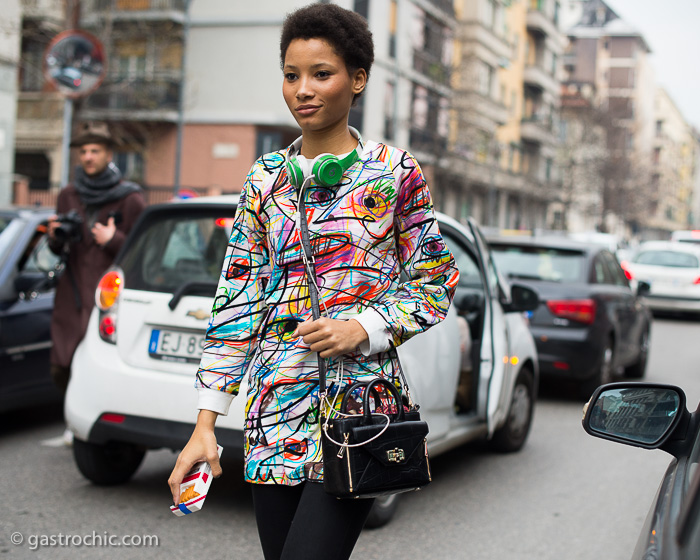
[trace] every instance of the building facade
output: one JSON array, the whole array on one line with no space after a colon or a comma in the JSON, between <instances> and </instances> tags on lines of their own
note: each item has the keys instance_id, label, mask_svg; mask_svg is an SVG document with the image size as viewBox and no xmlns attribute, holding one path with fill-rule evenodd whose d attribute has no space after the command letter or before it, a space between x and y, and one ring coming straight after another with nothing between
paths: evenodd
<instances>
[{"instance_id":1,"label":"building facade","mask_svg":"<svg viewBox=\"0 0 700 560\"><path fill-rule=\"evenodd\" d=\"M482 0L476 1L462 0L455 3L459 26L456 51L450 157L445 210L461 219L471 215L483 224L501 228L530 229L549 227L548 208L560 195L560 178L556 164L557 129L559 108L560 58L564 44L558 21L559 3L553 0Z\"/></svg>"},{"instance_id":2,"label":"building facade","mask_svg":"<svg viewBox=\"0 0 700 560\"><path fill-rule=\"evenodd\" d=\"M692 222L691 208L694 185L695 157L695 140L692 128L688 124L682 114L664 88L657 88L654 107L655 125L652 161L651 189L648 199L647 235L652 238L663 238L671 231L678 229L688 229Z\"/></svg>"},{"instance_id":3,"label":"building facade","mask_svg":"<svg viewBox=\"0 0 700 560\"><path fill-rule=\"evenodd\" d=\"M603 0L587 0L583 2L570 2L568 8L574 7L579 21L567 30L569 45L564 56L565 85L580 91L586 89L594 92L593 106L605 116L607 157L602 173L600 228L625 236L636 235L655 228L649 221L648 203L653 189L652 157L654 138L654 79L649 57L651 51L643 36L622 19Z\"/></svg>"}]
</instances>

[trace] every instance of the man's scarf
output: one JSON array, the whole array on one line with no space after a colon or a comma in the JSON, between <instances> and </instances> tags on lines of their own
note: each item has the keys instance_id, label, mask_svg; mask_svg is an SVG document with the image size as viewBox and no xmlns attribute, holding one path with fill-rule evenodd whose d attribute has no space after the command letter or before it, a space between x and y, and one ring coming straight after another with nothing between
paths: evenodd
<instances>
[{"instance_id":1,"label":"man's scarf","mask_svg":"<svg viewBox=\"0 0 700 560\"><path fill-rule=\"evenodd\" d=\"M137 192L141 190L140 186L130 181L123 181L121 173L114 163L110 162L106 168L99 174L91 176L86 174L83 168L79 166L76 169L75 174L74 185L83 204L87 206L101 206L109 202L122 199L133 192Z\"/></svg>"}]
</instances>

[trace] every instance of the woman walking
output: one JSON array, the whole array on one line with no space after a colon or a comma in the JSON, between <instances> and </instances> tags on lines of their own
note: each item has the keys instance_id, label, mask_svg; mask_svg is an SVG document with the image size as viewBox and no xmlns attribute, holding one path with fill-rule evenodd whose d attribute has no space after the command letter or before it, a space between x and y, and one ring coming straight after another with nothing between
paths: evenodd
<instances>
[{"instance_id":1,"label":"woman walking","mask_svg":"<svg viewBox=\"0 0 700 560\"><path fill-rule=\"evenodd\" d=\"M332 4L318 3L298 10L285 18L280 41L284 99L303 135L284 150L263 155L253 165L242 192L217 292L196 382L200 411L194 432L179 457L169 480L175 503L179 502L179 484L194 462L208 460L216 477L221 473L213 428L218 414L226 414L245 374L249 378L245 422L245 479L251 486L260 541L266 559L348 559L374 500L341 500L324 493L320 419L318 355L328 361L329 397L339 396L354 382L380 377L392 379L397 368L395 347L445 318L459 274L438 229L428 188L416 159L401 149L363 139L347 124L350 108L365 89L374 57L371 34L363 17ZM306 259L301 246L299 201L304 198L313 259ZM308 282L317 283L322 317L313 321Z\"/></svg>"}]
</instances>

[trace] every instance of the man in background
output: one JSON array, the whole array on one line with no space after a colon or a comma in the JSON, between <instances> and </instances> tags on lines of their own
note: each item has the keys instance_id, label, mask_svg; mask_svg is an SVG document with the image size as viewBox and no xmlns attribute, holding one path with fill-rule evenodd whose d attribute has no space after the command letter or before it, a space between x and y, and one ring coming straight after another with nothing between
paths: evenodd
<instances>
[{"instance_id":1,"label":"man in background","mask_svg":"<svg viewBox=\"0 0 700 560\"><path fill-rule=\"evenodd\" d=\"M140 185L122 179L122 174L112 161L115 143L106 123L86 122L69 146L78 148L80 165L76 168L73 182L62 189L57 200L57 215L51 218L48 225L49 245L52 251L64 259L66 268L57 282L51 328L53 345L51 352L51 375L58 387L65 393L70 377L70 367L75 350L85 334L90 314L94 305L95 291L100 279L112 263L133 225L146 205Z\"/></svg>"}]
</instances>

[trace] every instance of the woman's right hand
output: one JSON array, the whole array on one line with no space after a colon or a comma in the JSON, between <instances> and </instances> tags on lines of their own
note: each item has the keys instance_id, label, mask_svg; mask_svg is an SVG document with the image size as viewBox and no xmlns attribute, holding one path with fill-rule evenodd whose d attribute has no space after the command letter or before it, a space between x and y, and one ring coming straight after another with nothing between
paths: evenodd
<instances>
[{"instance_id":1,"label":"woman's right hand","mask_svg":"<svg viewBox=\"0 0 700 560\"><path fill-rule=\"evenodd\" d=\"M206 410L200 410L197 424L188 442L179 455L168 481L171 491L174 505L178 506L180 499L180 485L183 479L196 463L207 460L212 470L212 477L217 478L223 473L220 465L214 426L217 413Z\"/></svg>"}]
</instances>

